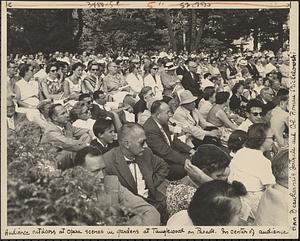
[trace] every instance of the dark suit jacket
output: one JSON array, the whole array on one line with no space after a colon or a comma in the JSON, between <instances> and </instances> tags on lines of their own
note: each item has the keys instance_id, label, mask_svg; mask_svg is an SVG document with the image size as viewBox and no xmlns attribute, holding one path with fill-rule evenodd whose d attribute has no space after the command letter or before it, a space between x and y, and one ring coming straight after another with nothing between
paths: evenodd
<instances>
[{"instance_id":1,"label":"dark suit jacket","mask_svg":"<svg viewBox=\"0 0 300 241\"><path fill-rule=\"evenodd\" d=\"M92 146L96 148L103 154L109 151L113 148L118 146L118 143L116 141L110 144L109 143L107 147L105 147L98 142L97 139L93 139L90 144L90 146Z\"/></svg>"},{"instance_id":2,"label":"dark suit jacket","mask_svg":"<svg viewBox=\"0 0 300 241\"><path fill-rule=\"evenodd\" d=\"M121 185L119 181L117 176L111 175L106 175L103 180L106 195L110 196L111 205L119 205L124 206L131 209L136 214L132 218L128 220L127 225L135 225L133 226L140 225L144 226L147 225L151 225L155 226L160 224L160 216L158 212L154 207L149 204L142 198L136 195L135 195L126 188ZM107 202L107 196L104 197L104 202ZM99 200L101 203L101 194ZM138 214L139 218L135 218Z\"/></svg>"},{"instance_id":3,"label":"dark suit jacket","mask_svg":"<svg viewBox=\"0 0 300 241\"><path fill-rule=\"evenodd\" d=\"M94 104L92 104L91 113L91 118L96 120L102 117L103 118L107 116L108 111L105 110L100 108L98 105Z\"/></svg>"},{"instance_id":4,"label":"dark suit jacket","mask_svg":"<svg viewBox=\"0 0 300 241\"><path fill-rule=\"evenodd\" d=\"M152 149L153 153L163 158L166 162L171 163L184 164L185 160L189 156L189 152L192 148L175 137L173 141L171 139L171 134L168 126L163 127L166 134L167 134L171 147L168 143L165 136L162 132L157 124L151 116L144 124L144 129L146 134L147 140L147 145Z\"/></svg>"},{"instance_id":5,"label":"dark suit jacket","mask_svg":"<svg viewBox=\"0 0 300 241\"><path fill-rule=\"evenodd\" d=\"M149 191L149 198L155 201L159 202L165 200L165 194L164 194L158 190L158 187L165 182L165 178L168 174L169 171L167 163L159 157L153 154L149 148L146 148L142 156L136 158L135 162L136 161L144 178L146 186ZM116 147L111 150L103 155L104 160L106 165L106 174L110 175L114 175L118 176L120 183L125 187L132 192L137 195L137 186L132 175L124 156L121 151L120 147Z\"/></svg>"},{"instance_id":6,"label":"dark suit jacket","mask_svg":"<svg viewBox=\"0 0 300 241\"><path fill-rule=\"evenodd\" d=\"M200 77L199 75L195 73L194 76L194 78L192 78L192 76L190 72L186 72L183 76L183 79L181 81L183 87L187 90L191 91L192 94L197 97L201 97L202 99L202 91L200 91L200 86L199 81L200 83Z\"/></svg>"},{"instance_id":7,"label":"dark suit jacket","mask_svg":"<svg viewBox=\"0 0 300 241\"><path fill-rule=\"evenodd\" d=\"M246 68L248 69L250 74L254 77L255 76L259 76L259 72L256 67L256 66L249 63L250 64L247 64Z\"/></svg>"},{"instance_id":8,"label":"dark suit jacket","mask_svg":"<svg viewBox=\"0 0 300 241\"><path fill-rule=\"evenodd\" d=\"M182 67L179 66L176 70L176 74L179 75L183 75L187 73L188 73L188 71L184 66Z\"/></svg>"},{"instance_id":9,"label":"dark suit jacket","mask_svg":"<svg viewBox=\"0 0 300 241\"><path fill-rule=\"evenodd\" d=\"M248 102L248 100L243 96L240 97L242 98L238 98L235 94L233 94L230 99L229 106L232 111L236 111L236 110L241 108L241 104L242 100L244 102Z\"/></svg>"},{"instance_id":10,"label":"dark suit jacket","mask_svg":"<svg viewBox=\"0 0 300 241\"><path fill-rule=\"evenodd\" d=\"M146 110L147 108L146 103L145 101L140 99L141 100L137 101L133 107L133 112L135 116L135 122L139 121L138 120L138 115L139 113L143 113L145 109Z\"/></svg>"}]
</instances>

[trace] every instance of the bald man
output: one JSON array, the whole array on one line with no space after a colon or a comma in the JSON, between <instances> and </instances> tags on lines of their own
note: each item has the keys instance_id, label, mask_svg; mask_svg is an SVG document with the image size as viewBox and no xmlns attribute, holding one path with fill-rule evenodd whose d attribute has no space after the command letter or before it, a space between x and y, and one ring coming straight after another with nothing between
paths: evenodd
<instances>
[{"instance_id":1,"label":"bald man","mask_svg":"<svg viewBox=\"0 0 300 241\"><path fill-rule=\"evenodd\" d=\"M134 194L142 197L149 203L156 207L160 213L162 222L166 221L166 199L165 195L167 182L165 178L168 174L169 170L167 163L159 157L153 154L151 150L146 145L146 136L143 127L135 123L126 123L121 128L118 134L119 147L114 148L103 155L106 166L106 173L109 175L114 175L118 176L120 183Z\"/></svg>"}]
</instances>

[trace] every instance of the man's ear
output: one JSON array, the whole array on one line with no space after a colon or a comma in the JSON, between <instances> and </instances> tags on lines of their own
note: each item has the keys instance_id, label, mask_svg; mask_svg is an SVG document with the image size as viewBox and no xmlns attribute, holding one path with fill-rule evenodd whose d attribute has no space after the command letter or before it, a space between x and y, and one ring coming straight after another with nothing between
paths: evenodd
<instances>
[{"instance_id":1,"label":"man's ear","mask_svg":"<svg viewBox=\"0 0 300 241\"><path fill-rule=\"evenodd\" d=\"M127 139L123 139L122 141L122 145L127 149L129 148L130 143Z\"/></svg>"}]
</instances>

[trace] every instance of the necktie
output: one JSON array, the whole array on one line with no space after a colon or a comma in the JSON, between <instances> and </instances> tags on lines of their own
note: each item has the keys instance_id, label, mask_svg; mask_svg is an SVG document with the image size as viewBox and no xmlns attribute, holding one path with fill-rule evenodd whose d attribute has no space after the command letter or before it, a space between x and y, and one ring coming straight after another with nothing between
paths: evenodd
<instances>
[{"instance_id":1,"label":"necktie","mask_svg":"<svg viewBox=\"0 0 300 241\"><path fill-rule=\"evenodd\" d=\"M155 75L153 76L155 83L157 83Z\"/></svg>"},{"instance_id":2,"label":"necktie","mask_svg":"<svg viewBox=\"0 0 300 241\"><path fill-rule=\"evenodd\" d=\"M131 165L133 165L134 171L133 175L134 174L133 176L136 183L137 183L137 165L136 167L137 163L136 162L129 160L131 161L127 161L128 167Z\"/></svg>"},{"instance_id":3,"label":"necktie","mask_svg":"<svg viewBox=\"0 0 300 241\"><path fill-rule=\"evenodd\" d=\"M127 161L128 166L129 165L132 164L136 164L136 162L132 161Z\"/></svg>"},{"instance_id":4,"label":"necktie","mask_svg":"<svg viewBox=\"0 0 300 241\"><path fill-rule=\"evenodd\" d=\"M161 131L163 134L169 146L171 145L170 141L164 129L161 127Z\"/></svg>"}]
</instances>

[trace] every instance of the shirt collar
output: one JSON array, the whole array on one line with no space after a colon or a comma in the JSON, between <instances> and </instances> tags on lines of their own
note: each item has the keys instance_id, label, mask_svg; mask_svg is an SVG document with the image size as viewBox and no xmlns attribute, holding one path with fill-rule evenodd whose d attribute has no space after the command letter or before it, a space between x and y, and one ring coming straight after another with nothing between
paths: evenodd
<instances>
[{"instance_id":1,"label":"shirt collar","mask_svg":"<svg viewBox=\"0 0 300 241\"><path fill-rule=\"evenodd\" d=\"M163 129L162 125L159 123L153 118L153 119L160 129Z\"/></svg>"},{"instance_id":2,"label":"shirt collar","mask_svg":"<svg viewBox=\"0 0 300 241\"><path fill-rule=\"evenodd\" d=\"M109 145L106 145L108 144L104 145L99 138L96 138L97 142L101 144L103 147L107 147Z\"/></svg>"},{"instance_id":3,"label":"shirt collar","mask_svg":"<svg viewBox=\"0 0 300 241\"><path fill-rule=\"evenodd\" d=\"M57 125L55 126L60 129L61 131L65 131L63 130L65 129Z\"/></svg>"},{"instance_id":4,"label":"shirt collar","mask_svg":"<svg viewBox=\"0 0 300 241\"><path fill-rule=\"evenodd\" d=\"M95 100L93 103L98 106L102 109L104 109L104 105L102 105L98 104Z\"/></svg>"}]
</instances>

